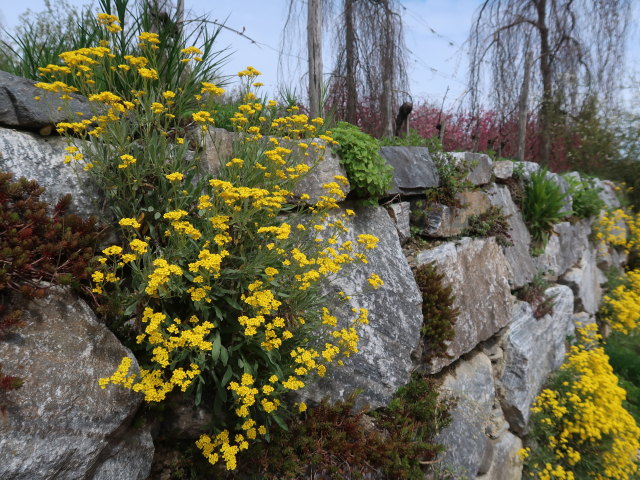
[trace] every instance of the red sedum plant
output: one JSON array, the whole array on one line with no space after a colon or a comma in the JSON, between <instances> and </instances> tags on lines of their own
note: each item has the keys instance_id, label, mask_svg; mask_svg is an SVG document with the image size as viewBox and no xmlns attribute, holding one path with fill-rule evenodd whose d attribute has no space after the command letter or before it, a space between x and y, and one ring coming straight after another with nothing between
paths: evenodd
<instances>
[{"instance_id":1,"label":"red sedum plant","mask_svg":"<svg viewBox=\"0 0 640 480\"><path fill-rule=\"evenodd\" d=\"M71 200L71 195L64 196L49 214L49 204L39 198L45 189L34 182L22 178L14 182L11 173L0 172L0 339L7 335L12 327L19 326L22 314L20 310L9 308L8 297L12 290L28 297L39 298L45 294L47 283L69 285L79 288L91 273L87 266L93 256L99 233L93 218L85 220L76 215L67 213ZM17 377L3 374L0 367L0 392L19 388L23 381Z\"/></svg>"}]
</instances>

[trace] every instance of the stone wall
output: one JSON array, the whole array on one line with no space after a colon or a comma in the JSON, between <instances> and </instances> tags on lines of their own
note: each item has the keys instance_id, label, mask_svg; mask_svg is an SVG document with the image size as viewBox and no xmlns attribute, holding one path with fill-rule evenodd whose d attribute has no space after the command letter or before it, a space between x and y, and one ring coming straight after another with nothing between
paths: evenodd
<instances>
[{"instance_id":1,"label":"stone wall","mask_svg":"<svg viewBox=\"0 0 640 480\"><path fill-rule=\"evenodd\" d=\"M505 183L513 176L513 162L493 162L486 154L454 153L453 162L472 162L467 178L475 187L459 196L460 208L443 205L424 205L425 189L438 187L440 180L429 150L419 147L383 147L381 153L396 173L385 207L354 207L357 216L349 234L374 233L380 238L379 246L370 256L368 264L359 266L325 287L349 292L375 272L386 282L379 290L352 298L347 308L367 307L371 320L361 333L360 353L347 359L344 366L302 392L303 398L313 401L328 395L334 400L343 399L355 389L363 390L360 400L374 408L385 405L417 368L441 379L441 394L457 398L452 424L438 438L448 449L438 465L454 478L476 480L520 480L522 468L516 452L521 448L531 405L548 375L562 364L567 336L573 332L576 320L592 322L600 300L605 268L625 261L617 251L601 252L589 240L592 219L558 224L543 254L531 256L531 237ZM113 371L122 356L131 354L97 321L86 304L65 290L55 289L47 299L26 305L27 324L0 345L0 358L21 358L19 371L6 372L29 378L29 386L7 394L10 406L0 428L0 477L5 478L146 478L154 452L149 430L130 426L141 399L131 393L96 390L98 378ZM65 141L50 134L51 118L30 100L39 93L27 80L3 76L0 91L0 169L37 180L47 188L48 201L55 202L60 194L73 193L77 213L101 214L99 197L85 175L63 164ZM459 313L455 338L447 345L448 356L420 365L422 313L420 293L411 269L433 261L453 288ZM513 246L503 247L493 238L461 237L470 215L481 213L495 204L507 214ZM544 271L554 284L547 292L554 300L553 313L536 320L531 305L514 298L513 291L530 282L538 271ZM210 174L231 155L232 134L217 131L208 138L204 167ZM314 174L306 179L305 188L310 191L344 172L337 158L329 155ZM435 241L408 248L412 225ZM612 184L600 181L601 194L609 207L617 206ZM525 163L523 171L532 172L538 165ZM555 174L550 176L565 189L567 184ZM30 341L38 333L43 342Z\"/></svg>"}]
</instances>

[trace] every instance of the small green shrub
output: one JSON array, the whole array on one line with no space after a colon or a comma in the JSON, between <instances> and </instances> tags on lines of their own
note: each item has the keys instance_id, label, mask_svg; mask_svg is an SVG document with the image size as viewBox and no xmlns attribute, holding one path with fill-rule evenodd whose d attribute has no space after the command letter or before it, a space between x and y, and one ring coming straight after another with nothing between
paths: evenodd
<instances>
[{"instance_id":1,"label":"small green shrub","mask_svg":"<svg viewBox=\"0 0 640 480\"><path fill-rule=\"evenodd\" d=\"M422 295L422 310L424 321L421 331L424 346L422 358L426 361L436 357L443 357L448 358L447 349L447 342L453 340L455 333L454 327L459 313L457 309L452 306L455 298L452 294L452 287L445 282L444 275L438 271L434 263L419 265L415 271L415 279Z\"/></svg>"},{"instance_id":2,"label":"small green shrub","mask_svg":"<svg viewBox=\"0 0 640 480\"><path fill-rule=\"evenodd\" d=\"M552 231L554 224L558 223L573 212L564 210L565 195L559 185L547 176L548 171L542 167L539 170L531 174L529 181L526 185L525 190L525 194L522 205L522 209L524 220L528 227L534 243L534 247L543 248L546 246L550 232Z\"/></svg>"},{"instance_id":3,"label":"small green shrub","mask_svg":"<svg viewBox=\"0 0 640 480\"><path fill-rule=\"evenodd\" d=\"M589 218L598 215L601 210L605 208L605 204L598 194L602 190L595 186L593 179L589 178L583 178L577 179L572 176L567 175L563 176L569 185L569 193L573 199L573 213L580 218Z\"/></svg>"},{"instance_id":4,"label":"small green shrub","mask_svg":"<svg viewBox=\"0 0 640 480\"><path fill-rule=\"evenodd\" d=\"M361 131L358 127L345 122L339 122L332 130L333 138L339 145L333 148L340 157L355 196L360 199L367 199L369 203L375 203L378 198L384 195L391 185L393 174L393 168L386 163L379 153L379 144L374 138Z\"/></svg>"},{"instance_id":5,"label":"small green shrub","mask_svg":"<svg viewBox=\"0 0 640 480\"><path fill-rule=\"evenodd\" d=\"M455 207L460 207L462 206L456 197L458 193L471 189L475 186L466 179L471 165L464 161L456 161L453 157L446 153L442 152L437 152L432 155L440 180L440 185L436 188L429 189L426 194L428 202L433 202Z\"/></svg>"},{"instance_id":6,"label":"small green shrub","mask_svg":"<svg viewBox=\"0 0 640 480\"><path fill-rule=\"evenodd\" d=\"M497 206L492 206L485 212L478 215L472 215L468 221L468 227L461 233L464 236L489 237L493 236L499 244L505 247L513 246L509 232L510 228L508 222L508 216L504 214L501 207Z\"/></svg>"},{"instance_id":7,"label":"small green shrub","mask_svg":"<svg viewBox=\"0 0 640 480\"><path fill-rule=\"evenodd\" d=\"M521 288L516 291L516 297L520 300L530 303L532 307L534 317L537 319L541 318L548 314L552 314L554 306L553 297L550 297L545 294L545 290L550 287L549 283L540 272L532 280L530 283Z\"/></svg>"},{"instance_id":8,"label":"small green shrub","mask_svg":"<svg viewBox=\"0 0 640 480\"><path fill-rule=\"evenodd\" d=\"M451 421L448 412L452 402L440 400L435 381L416 376L405 386L399 389L394 398L387 407L370 413L367 409L354 410L356 395L352 395L345 401L332 405L325 399L317 406L309 409L301 416L292 420L287 431L279 431L273 435L269 443L262 443L256 456L240 458L240 463L250 470L242 478L269 479L284 479L307 478L310 473L329 478L367 478L371 474L383 472L387 478L402 479L424 479L423 464L433 461L443 448L433 441L438 432ZM259 472L255 471L257 463Z\"/></svg>"}]
</instances>

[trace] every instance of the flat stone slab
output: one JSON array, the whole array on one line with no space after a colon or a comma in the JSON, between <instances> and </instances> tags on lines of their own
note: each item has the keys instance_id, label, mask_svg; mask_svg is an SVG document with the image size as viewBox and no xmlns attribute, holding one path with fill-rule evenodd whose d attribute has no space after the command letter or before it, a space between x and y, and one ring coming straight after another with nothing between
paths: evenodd
<instances>
[{"instance_id":1,"label":"flat stone slab","mask_svg":"<svg viewBox=\"0 0 640 480\"><path fill-rule=\"evenodd\" d=\"M75 94L68 94L72 100L60 100L60 93L48 92L34 86L35 81L13 75L7 72L0 71L0 125L24 129L38 129L64 121L78 121L77 111L83 114L81 118L89 118L93 115L90 103L86 98ZM40 101L34 98L40 96Z\"/></svg>"},{"instance_id":2,"label":"flat stone slab","mask_svg":"<svg viewBox=\"0 0 640 480\"><path fill-rule=\"evenodd\" d=\"M42 137L36 134L18 131L10 129L0 128L0 170L7 171L14 175L14 181L23 176L29 180L35 180L46 189L41 199L54 206L64 194L71 194L73 198L69 211L83 216L100 215L100 210L99 206L100 198L87 173L76 165L64 164L65 150L67 143L63 137Z\"/></svg>"},{"instance_id":3,"label":"flat stone slab","mask_svg":"<svg viewBox=\"0 0 640 480\"><path fill-rule=\"evenodd\" d=\"M403 195L420 194L429 188L434 188L439 186L439 176L435 165L427 147L386 146L380 148L380 154L394 170L393 177L393 185L387 194L392 195L402 194Z\"/></svg>"},{"instance_id":4,"label":"flat stone slab","mask_svg":"<svg viewBox=\"0 0 640 480\"><path fill-rule=\"evenodd\" d=\"M367 251L368 264L359 263L345 269L337 276L329 280L326 286L327 294L337 298L337 292L364 292L353 296L349 301L337 303L333 309L341 325L345 325L345 320L353 318L352 308L366 308L369 312L369 323L360 329L359 352L346 359L343 367L337 367L328 371L327 376L306 387L300 394L302 398L316 402L327 396L333 401L344 400L356 389L361 389L362 393L358 398L359 405L368 404L372 409L388 404L397 389L408 382L413 368L411 356L418 345L422 323L421 296L401 247L393 222L383 207L362 207L357 209L353 223L347 225L350 231L339 239L355 241L358 235L368 233L379 237L377 249ZM375 272L386 283L377 290L366 289L367 280Z\"/></svg>"},{"instance_id":5,"label":"flat stone slab","mask_svg":"<svg viewBox=\"0 0 640 480\"><path fill-rule=\"evenodd\" d=\"M126 473L128 478L143 480L148 475L153 457L153 446L148 429L133 429L129 426L142 401L141 395L117 386L99 387L98 379L112 375L125 355L132 358L133 372L138 369L136 359L96 317L85 302L61 287L51 287L44 299L32 300L17 299L14 305L24 311L24 325L15 329L12 335L0 342L0 356L3 360L3 373L24 378L24 384L20 389L7 392L2 402L6 405L6 415L0 425L0 478L19 480L46 479L117 478L106 473L113 468L103 463L111 462L112 467Z\"/></svg>"},{"instance_id":6,"label":"flat stone slab","mask_svg":"<svg viewBox=\"0 0 640 480\"><path fill-rule=\"evenodd\" d=\"M480 239L463 238L460 242L448 242L432 249L419 252L415 258L418 265L434 262L452 288L452 292L455 297L454 306L460 311L455 328L455 337L448 346L447 353L450 358L434 358L430 367L431 374L437 372L474 348L481 342L488 339L510 322L513 300L507 280L507 262L501 248L496 242L494 238Z\"/></svg>"},{"instance_id":7,"label":"flat stone slab","mask_svg":"<svg viewBox=\"0 0 640 480\"><path fill-rule=\"evenodd\" d=\"M513 320L503 338L502 346L504 353L504 367L499 380L499 391L501 395L501 406L513 432L524 433L530 414L530 408L535 398L541 390L548 375L560 367L564 360L566 335L573 324L573 294L569 286L559 285L546 290L545 294L554 299L554 309L552 314L536 319L533 315L531 305L525 302L516 302L513 312Z\"/></svg>"}]
</instances>

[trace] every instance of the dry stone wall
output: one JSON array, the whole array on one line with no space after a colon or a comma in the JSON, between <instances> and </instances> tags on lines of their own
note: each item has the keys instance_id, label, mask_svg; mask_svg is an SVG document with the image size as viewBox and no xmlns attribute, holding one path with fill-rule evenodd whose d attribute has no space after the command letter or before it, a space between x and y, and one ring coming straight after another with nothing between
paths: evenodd
<instances>
[{"instance_id":1,"label":"dry stone wall","mask_svg":"<svg viewBox=\"0 0 640 480\"><path fill-rule=\"evenodd\" d=\"M516 453L521 447L532 402L547 378L561 363L576 321L592 321L600 300L605 270L626 260L618 251L599 251L589 240L592 220L558 223L543 254L531 256L531 237L506 184L514 174L513 162L494 162L485 154L456 153L451 161L473 163L467 178L475 187L461 195L459 205L411 225L412 205L425 198L425 190L439 186L440 178L429 150L418 147L384 147L380 152L396 172L386 207L361 207L349 205L358 214L349 234L374 233L381 241L367 263L325 286L332 291L355 291L374 271L385 280L384 287L354 298L345 308L368 308L371 323L362 330L360 352L348 359L345 366L300 393L312 403L326 396L338 401L357 389L363 390L360 400L374 408L385 405L416 369L429 372L441 381L441 395L457 398L450 425L438 437L448 450L436 465L451 478L475 480L519 480L523 469ZM67 291L56 289L45 299L25 306L28 322L11 340L0 342L0 359L21 358L16 374L31 380L28 387L6 394L12 403L0 428L0 477L5 478L146 478L154 448L149 430L132 428L131 421L142 399L126 390L101 391L96 379L114 370L123 355L130 355L106 329L97 323L89 308ZM52 122L28 100L38 93L28 81L3 76L0 91L0 169L34 179L47 188L50 203L62 194L73 193L79 214L101 214L99 194L84 175L63 164L64 140L54 136L40 136ZM433 359L426 365L419 364L423 319L420 293L411 269L432 261L452 286L459 315L446 357ZM471 214L486 210L490 205L499 206L508 217L512 246L500 246L494 238L465 238L460 236ZM529 283L540 270L556 283L546 292L553 297L553 313L536 320L529 304L515 299L513 291ZM214 174L219 164L231 158L233 135L220 131L211 133L203 162L205 173ZM305 182L309 191L345 172L336 156L328 156ZM407 248L412 226L433 238L431 242ZM598 181L602 197L609 207L618 206L611 183ZM32 342L30 338L46 323L45 342ZM196 420L176 414L176 425L190 425ZM526 163L517 168L529 175L538 165ZM555 174L549 176L566 189L566 182ZM184 415L194 414L186 407Z\"/></svg>"}]
</instances>

